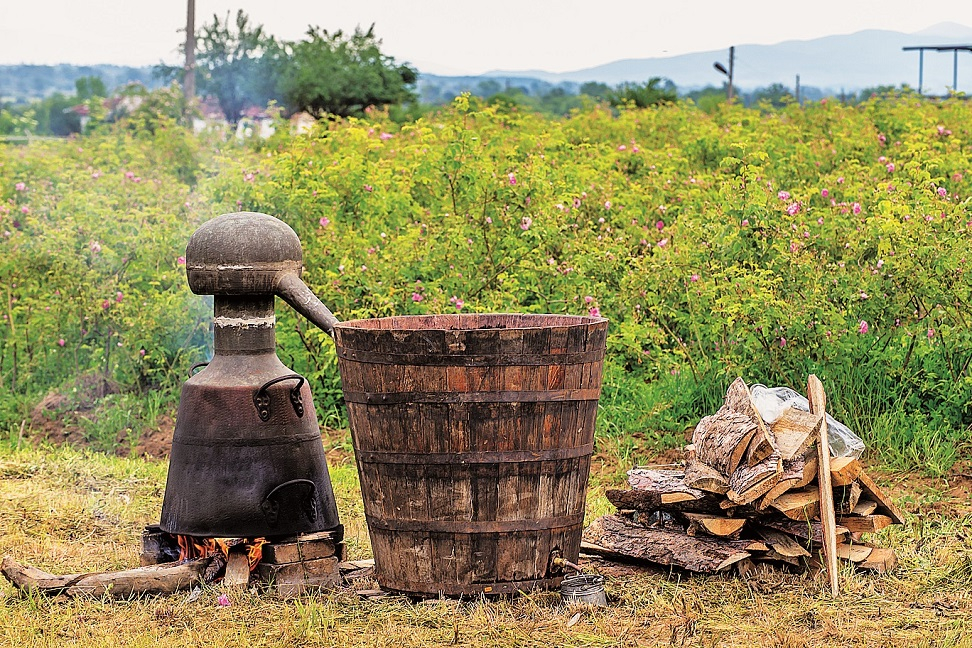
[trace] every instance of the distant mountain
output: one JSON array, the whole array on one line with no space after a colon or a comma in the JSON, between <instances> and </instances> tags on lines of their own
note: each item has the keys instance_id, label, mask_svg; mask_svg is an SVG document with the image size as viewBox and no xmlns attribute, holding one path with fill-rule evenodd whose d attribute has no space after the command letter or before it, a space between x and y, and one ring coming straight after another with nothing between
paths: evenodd
<instances>
[{"instance_id":1,"label":"distant mountain","mask_svg":"<svg viewBox=\"0 0 972 648\"><path fill-rule=\"evenodd\" d=\"M749 90L779 82L791 88L799 74L802 85L828 89L852 91L880 85L918 85L919 53L902 51L903 46L954 44L972 45L972 28L954 23L942 23L912 34L882 30L869 30L802 41L788 41L773 45L738 45L735 49L735 82L738 87ZM482 76L491 77L531 77L551 83L597 81L613 85L624 82L643 82L652 77L664 77L672 80L681 91L712 85L721 85L725 78L712 67L716 60L728 65L728 50L717 50L670 57L621 60L595 67L564 73L552 73L541 71L493 71ZM926 93L943 95L953 84L953 53L925 52L923 88ZM959 52L957 89L972 94L972 56L967 52Z\"/></svg>"},{"instance_id":2,"label":"distant mountain","mask_svg":"<svg viewBox=\"0 0 972 648\"><path fill-rule=\"evenodd\" d=\"M84 77L100 77L109 91L132 82L138 82L150 88L160 87L161 82L153 76L153 67L130 67L110 65L79 66L63 64L59 65L0 65L0 102L5 101L23 102L46 97L59 92L65 94L74 94L76 89L75 80Z\"/></svg>"}]
</instances>

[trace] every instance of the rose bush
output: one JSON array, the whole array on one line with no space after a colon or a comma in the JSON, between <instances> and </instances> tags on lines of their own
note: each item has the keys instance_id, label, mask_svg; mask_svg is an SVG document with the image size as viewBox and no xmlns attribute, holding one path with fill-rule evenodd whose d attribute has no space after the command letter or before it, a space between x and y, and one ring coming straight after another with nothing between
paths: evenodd
<instances>
[{"instance_id":1,"label":"rose bush","mask_svg":"<svg viewBox=\"0 0 972 648\"><path fill-rule=\"evenodd\" d=\"M604 315L611 320L601 426L612 434L672 435L717 407L731 378L802 388L810 371L823 377L835 412L893 461L901 434L916 439L914 462L931 461L937 438L954 451L972 420L972 332L968 318L970 110L966 102L911 98L873 100L854 108L827 101L765 113L729 105L709 115L688 104L615 112L600 106L557 121L462 97L442 112L399 127L381 111L343 122L323 122L309 135L291 136L282 129L265 143L184 148L186 134L156 129L149 138L117 133L58 147L7 150L0 172L5 282L13 310L5 323L3 368L42 384L63 380L68 369L100 367L127 384L144 382L146 373L182 375L185 349L200 355L201 300L188 298L176 259L195 225L216 213L243 209L267 212L286 220L303 239L308 282L342 319L413 313L513 311ZM283 307L277 332L284 361L314 379L318 407L333 425L342 420L339 382L331 342ZM149 159L164 150L183 157L188 149L199 159L192 175ZM64 349L85 349L80 360L63 361ZM161 138L180 138L180 146L151 146ZM27 339L34 340L33 359L24 366Z\"/></svg>"}]
</instances>

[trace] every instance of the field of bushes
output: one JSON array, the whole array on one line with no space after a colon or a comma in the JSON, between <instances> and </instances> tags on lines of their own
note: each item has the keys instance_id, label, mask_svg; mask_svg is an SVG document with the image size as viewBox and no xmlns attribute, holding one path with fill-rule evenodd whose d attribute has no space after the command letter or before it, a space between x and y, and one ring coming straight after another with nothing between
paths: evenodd
<instances>
[{"instance_id":1,"label":"field of bushes","mask_svg":"<svg viewBox=\"0 0 972 648\"><path fill-rule=\"evenodd\" d=\"M48 419L69 418L90 445L105 450L130 445L171 410L186 369L207 356L209 305L186 288L182 255L188 235L203 221L230 210L264 211L288 222L303 239L307 281L342 319L438 312L598 312L611 320L599 438L622 455L678 444L686 427L716 408L731 378L799 388L812 371L823 378L836 414L866 439L873 459L889 466L943 474L962 452L972 416L972 329L969 279L972 110L966 101L884 97L851 107L828 101L770 111L724 105L711 114L686 103L641 110L595 108L556 120L460 98L442 112L400 126L378 111L364 119L322 123L310 135L292 136L283 127L267 141L241 143L189 132L167 116L165 94L125 121L86 137L0 147L0 386L0 431L7 439L29 437L41 411ZM345 423L332 343L281 304L278 349L286 364L311 377L324 423L340 429Z\"/></svg>"},{"instance_id":2,"label":"field of bushes","mask_svg":"<svg viewBox=\"0 0 972 648\"><path fill-rule=\"evenodd\" d=\"M907 512L907 525L886 529L873 540L896 551L901 563L895 573L874 577L842 568L840 598L823 595L823 577L773 572L742 578L637 570L608 578L609 609L591 610L561 605L555 592L497 601L411 601L400 596L367 602L344 590L283 602L262 594L205 586L201 594L119 601L50 599L0 586L0 645L422 646L436 644L497 646L758 645L774 646L969 645L972 572L968 429L972 421L972 284L969 280L972 108L966 101L883 96L853 107L826 101L782 108L725 106L704 112L688 102L637 111L594 107L557 120L461 97L445 110L402 126L380 111L361 119L320 123L312 133L293 137L283 124L268 141L226 141L217 133L195 135L178 124L179 97L161 90L128 119L83 137L0 146L0 552L52 572L70 573L134 567L143 526L157 521L164 486L166 439L187 369L210 354L211 299L191 295L185 282L185 244L196 226L228 210L264 211L288 222L303 240L307 282L341 319L441 312L602 313L611 323L587 512L590 519L609 510L603 488L622 483L625 469L684 442L684 431L717 408L732 378L802 389L810 372L823 378L830 410L866 440L866 463ZM351 558L370 554L331 340L278 300L278 351L284 362L311 379Z\"/></svg>"}]
</instances>

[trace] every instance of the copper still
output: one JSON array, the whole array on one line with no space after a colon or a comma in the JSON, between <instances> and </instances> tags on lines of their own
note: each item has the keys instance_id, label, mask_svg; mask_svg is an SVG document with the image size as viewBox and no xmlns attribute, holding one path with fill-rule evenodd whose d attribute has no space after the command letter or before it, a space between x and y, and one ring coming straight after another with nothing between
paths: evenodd
<instances>
[{"instance_id":1,"label":"copper still","mask_svg":"<svg viewBox=\"0 0 972 648\"><path fill-rule=\"evenodd\" d=\"M337 319L301 280L302 253L298 237L288 225L266 214L242 212L222 215L201 226L191 237L185 254L188 284L194 294L214 296L214 358L200 371L188 379L182 388L161 516L161 528L168 533L201 537L281 537L340 528L317 418L308 381L284 365L275 353L274 296L280 297L317 326L332 335Z\"/></svg>"}]
</instances>

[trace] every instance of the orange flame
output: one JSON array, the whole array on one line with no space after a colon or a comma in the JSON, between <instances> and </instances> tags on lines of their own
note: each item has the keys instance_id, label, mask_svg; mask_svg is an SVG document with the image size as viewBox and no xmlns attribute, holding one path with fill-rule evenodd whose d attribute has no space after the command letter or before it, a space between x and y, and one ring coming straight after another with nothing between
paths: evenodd
<instances>
[{"instance_id":1,"label":"orange flame","mask_svg":"<svg viewBox=\"0 0 972 648\"><path fill-rule=\"evenodd\" d=\"M239 545L243 545L246 551L248 565L251 572L256 568L262 558L262 548L268 541L264 538L247 539L231 538L201 538L185 535L175 535L180 552L179 560L182 561L219 555L227 559L231 549Z\"/></svg>"}]
</instances>

